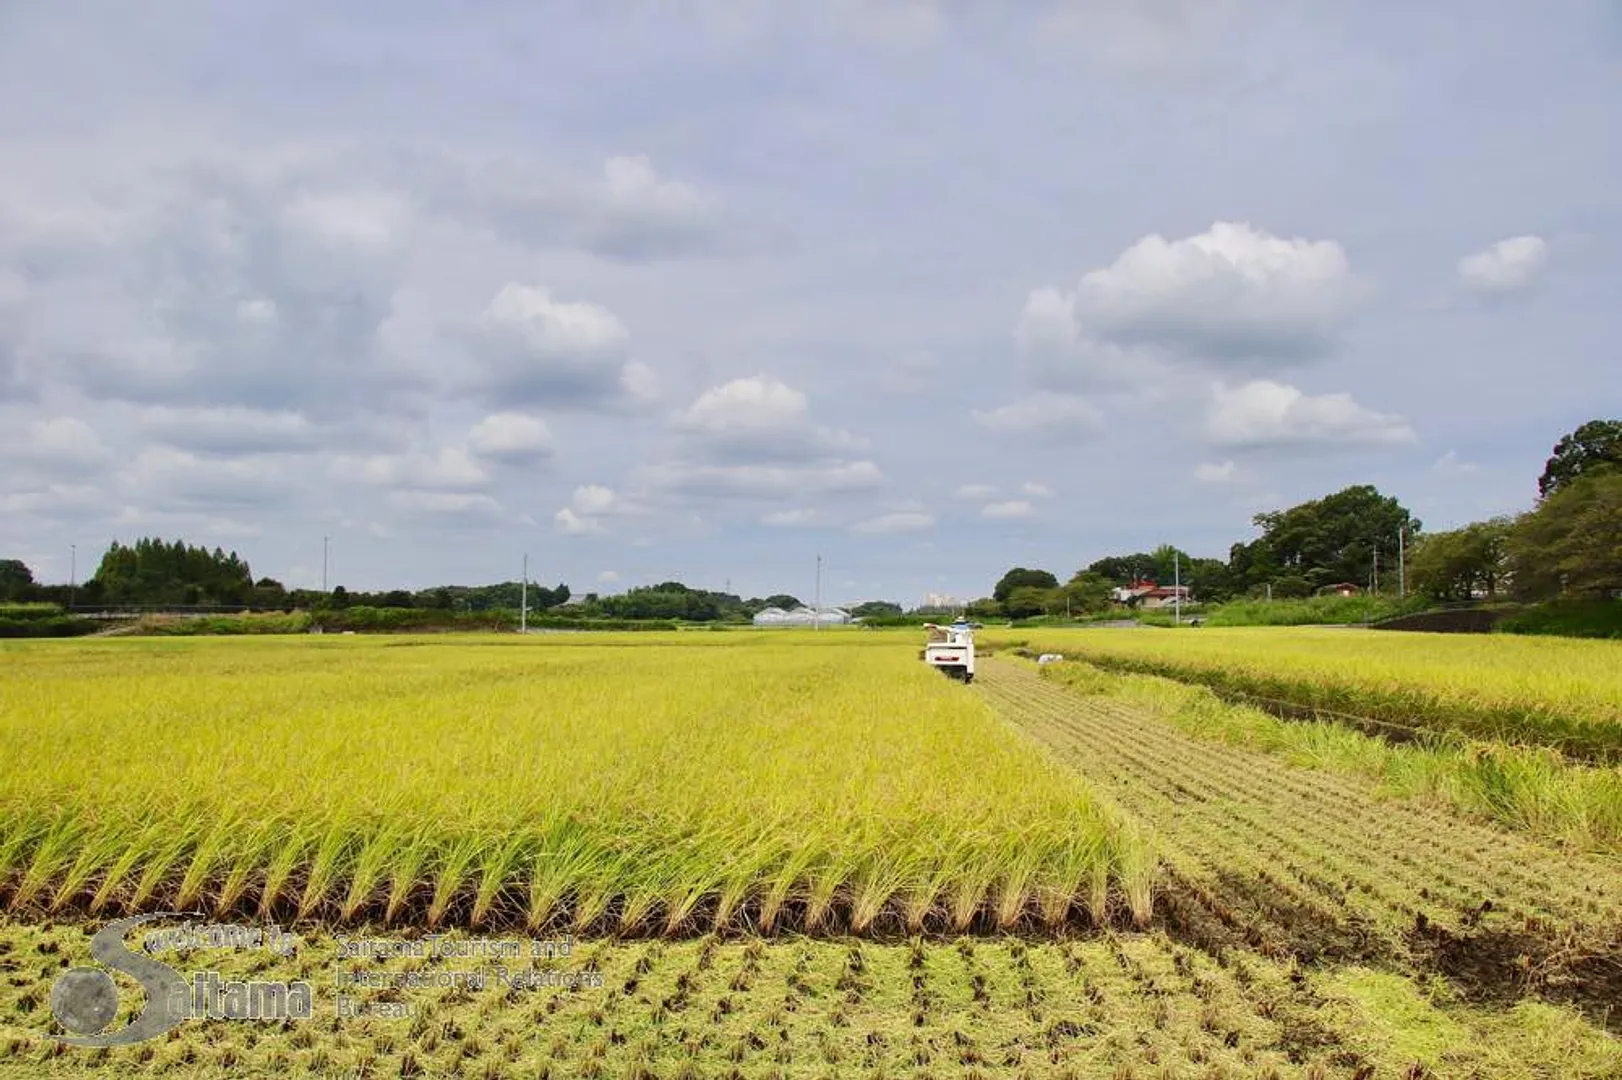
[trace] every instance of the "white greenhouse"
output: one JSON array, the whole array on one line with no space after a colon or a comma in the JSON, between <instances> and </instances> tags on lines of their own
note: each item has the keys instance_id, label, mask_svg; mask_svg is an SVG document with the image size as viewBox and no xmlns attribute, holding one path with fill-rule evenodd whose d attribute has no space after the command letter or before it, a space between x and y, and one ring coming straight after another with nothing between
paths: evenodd
<instances>
[{"instance_id":1,"label":"white greenhouse","mask_svg":"<svg viewBox=\"0 0 1622 1080\"><path fill-rule=\"evenodd\" d=\"M827 607L818 610L807 606L803 606L790 611L774 607L764 609L754 616L753 623L757 626L808 627L819 625L829 626L850 624L855 621L849 612L839 608Z\"/></svg>"}]
</instances>

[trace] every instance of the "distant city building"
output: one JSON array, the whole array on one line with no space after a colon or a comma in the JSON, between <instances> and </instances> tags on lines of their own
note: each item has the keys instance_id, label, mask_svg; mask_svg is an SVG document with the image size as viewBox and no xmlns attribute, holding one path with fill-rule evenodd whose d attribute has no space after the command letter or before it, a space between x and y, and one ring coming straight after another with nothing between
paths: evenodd
<instances>
[{"instance_id":1,"label":"distant city building","mask_svg":"<svg viewBox=\"0 0 1622 1080\"><path fill-rule=\"evenodd\" d=\"M928 593L925 597L923 607L928 608L954 608L960 606L960 602L956 597L946 594Z\"/></svg>"},{"instance_id":2,"label":"distant city building","mask_svg":"<svg viewBox=\"0 0 1622 1080\"><path fill-rule=\"evenodd\" d=\"M843 625L855 621L849 612L835 607L824 607L818 610L808 606L802 606L791 611L775 607L767 608L756 614L752 620L755 626L811 627L815 625Z\"/></svg>"}]
</instances>

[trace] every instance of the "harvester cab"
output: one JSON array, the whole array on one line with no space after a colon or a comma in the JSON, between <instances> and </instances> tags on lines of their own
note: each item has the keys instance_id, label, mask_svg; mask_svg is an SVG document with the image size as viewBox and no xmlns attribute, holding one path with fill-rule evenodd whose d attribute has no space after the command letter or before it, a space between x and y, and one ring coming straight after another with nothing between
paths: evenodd
<instances>
[{"instance_id":1,"label":"harvester cab","mask_svg":"<svg viewBox=\"0 0 1622 1080\"><path fill-rule=\"evenodd\" d=\"M949 626L942 626L932 623L926 624L928 639L923 652L924 661L942 671L949 677L968 683L973 681L975 669L975 653L973 637L973 626L964 618L960 618Z\"/></svg>"}]
</instances>

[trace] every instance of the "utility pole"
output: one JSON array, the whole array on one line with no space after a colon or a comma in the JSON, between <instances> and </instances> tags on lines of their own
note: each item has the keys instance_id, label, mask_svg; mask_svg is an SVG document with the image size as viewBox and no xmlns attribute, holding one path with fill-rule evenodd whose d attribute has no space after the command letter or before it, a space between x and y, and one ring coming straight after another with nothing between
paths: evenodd
<instances>
[{"instance_id":1,"label":"utility pole","mask_svg":"<svg viewBox=\"0 0 1622 1080\"><path fill-rule=\"evenodd\" d=\"M527 552L523 557L523 565L521 591L521 618L520 633L527 633Z\"/></svg>"},{"instance_id":2,"label":"utility pole","mask_svg":"<svg viewBox=\"0 0 1622 1080\"><path fill-rule=\"evenodd\" d=\"M813 626L815 630L820 630L821 595L821 572L822 558L819 552L816 558L816 579L814 599L814 605Z\"/></svg>"},{"instance_id":3,"label":"utility pole","mask_svg":"<svg viewBox=\"0 0 1622 1080\"><path fill-rule=\"evenodd\" d=\"M1398 536L1399 546L1399 600L1405 598L1405 546L1404 539L1405 525L1399 524Z\"/></svg>"},{"instance_id":4,"label":"utility pole","mask_svg":"<svg viewBox=\"0 0 1622 1080\"><path fill-rule=\"evenodd\" d=\"M70 544L70 602L68 606L70 611L73 609L76 589L76 544Z\"/></svg>"},{"instance_id":5,"label":"utility pole","mask_svg":"<svg viewBox=\"0 0 1622 1080\"><path fill-rule=\"evenodd\" d=\"M1372 591L1377 595L1379 589L1378 544L1376 543L1373 554Z\"/></svg>"},{"instance_id":6,"label":"utility pole","mask_svg":"<svg viewBox=\"0 0 1622 1080\"><path fill-rule=\"evenodd\" d=\"M1272 600L1272 583L1268 582L1266 585L1266 599L1269 604Z\"/></svg>"},{"instance_id":7,"label":"utility pole","mask_svg":"<svg viewBox=\"0 0 1622 1080\"><path fill-rule=\"evenodd\" d=\"M1180 625L1180 605L1181 597L1180 574L1180 553L1174 549L1174 625Z\"/></svg>"},{"instance_id":8,"label":"utility pole","mask_svg":"<svg viewBox=\"0 0 1622 1080\"><path fill-rule=\"evenodd\" d=\"M322 591L324 595L328 592L328 551L330 538L324 535L323 540L323 560Z\"/></svg>"}]
</instances>

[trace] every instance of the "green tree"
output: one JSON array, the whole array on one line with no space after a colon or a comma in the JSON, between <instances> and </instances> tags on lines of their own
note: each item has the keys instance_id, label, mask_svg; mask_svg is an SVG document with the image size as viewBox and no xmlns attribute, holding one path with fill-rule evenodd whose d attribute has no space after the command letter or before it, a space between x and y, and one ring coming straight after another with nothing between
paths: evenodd
<instances>
[{"instance_id":1,"label":"green tree","mask_svg":"<svg viewBox=\"0 0 1622 1080\"><path fill-rule=\"evenodd\" d=\"M1056 600L1060 611L1063 611L1063 601L1056 586L1051 588L1044 588L1031 585L1022 585L1013 589L1001 604L1002 609L1008 617L1017 619L1030 617L1051 611Z\"/></svg>"},{"instance_id":2,"label":"green tree","mask_svg":"<svg viewBox=\"0 0 1622 1080\"><path fill-rule=\"evenodd\" d=\"M23 599L35 583L31 570L23 561L15 559L0 560L0 599L11 601Z\"/></svg>"},{"instance_id":3,"label":"green tree","mask_svg":"<svg viewBox=\"0 0 1622 1080\"><path fill-rule=\"evenodd\" d=\"M790 610L803 606L799 600L790 594L775 594L766 598L764 602L765 607L773 607Z\"/></svg>"},{"instance_id":4,"label":"green tree","mask_svg":"<svg viewBox=\"0 0 1622 1080\"><path fill-rule=\"evenodd\" d=\"M1580 426L1557 442L1538 482L1540 499L1548 497L1581 476L1622 469L1622 420L1594 420Z\"/></svg>"},{"instance_id":5,"label":"green tree","mask_svg":"<svg viewBox=\"0 0 1622 1080\"><path fill-rule=\"evenodd\" d=\"M1503 517L1453 530L1422 537L1407 555L1406 575L1414 591L1440 601L1470 600L1478 589L1493 598L1504 580L1507 563L1507 541L1513 525L1509 518Z\"/></svg>"},{"instance_id":6,"label":"green tree","mask_svg":"<svg viewBox=\"0 0 1622 1080\"><path fill-rule=\"evenodd\" d=\"M1082 570L1076 572L1062 588L1061 593L1071 615L1090 614L1107 610L1111 602L1112 581L1103 575L1089 570Z\"/></svg>"},{"instance_id":7,"label":"green tree","mask_svg":"<svg viewBox=\"0 0 1622 1080\"><path fill-rule=\"evenodd\" d=\"M1601 471L1561 484L1533 510L1517 519L1507 538L1507 561L1514 594L1521 599L1540 600L1568 594L1603 595L1622 588L1622 471Z\"/></svg>"},{"instance_id":8,"label":"green tree","mask_svg":"<svg viewBox=\"0 0 1622 1080\"><path fill-rule=\"evenodd\" d=\"M990 597L974 599L964 606L964 612L970 619L987 620L1004 617L1005 613L1001 605L994 599Z\"/></svg>"},{"instance_id":9,"label":"green tree","mask_svg":"<svg viewBox=\"0 0 1622 1080\"><path fill-rule=\"evenodd\" d=\"M1059 583L1050 571L1017 567L1007 571L993 589L993 599L1005 607L1014 591L1023 588L1033 588L1041 590L1056 589Z\"/></svg>"},{"instance_id":10,"label":"green tree","mask_svg":"<svg viewBox=\"0 0 1622 1080\"><path fill-rule=\"evenodd\" d=\"M851 609L851 614L856 617L867 618L877 616L899 616L905 613L901 604L883 601L869 601L858 604Z\"/></svg>"},{"instance_id":11,"label":"green tree","mask_svg":"<svg viewBox=\"0 0 1622 1080\"><path fill-rule=\"evenodd\" d=\"M1295 578L1306 583L1308 590L1340 581L1368 582L1377 555L1380 566L1397 566L1400 529L1411 543L1423 526L1393 497L1383 496L1372 485L1358 485L1284 510L1258 514L1252 519L1263 535L1248 544L1236 545L1230 553L1231 586L1236 589L1273 583L1276 596L1281 582L1289 578L1292 593L1298 588Z\"/></svg>"}]
</instances>

